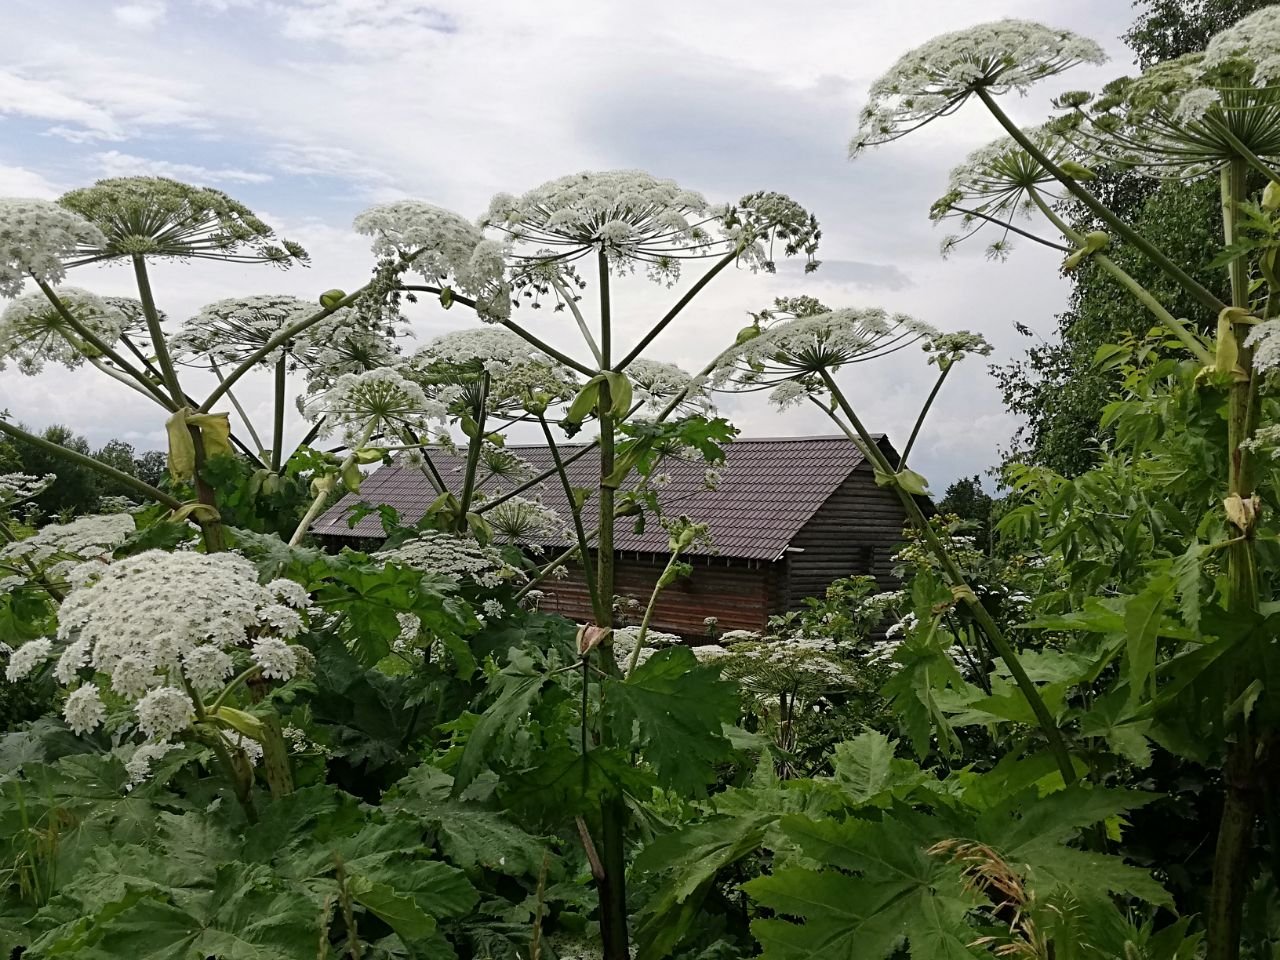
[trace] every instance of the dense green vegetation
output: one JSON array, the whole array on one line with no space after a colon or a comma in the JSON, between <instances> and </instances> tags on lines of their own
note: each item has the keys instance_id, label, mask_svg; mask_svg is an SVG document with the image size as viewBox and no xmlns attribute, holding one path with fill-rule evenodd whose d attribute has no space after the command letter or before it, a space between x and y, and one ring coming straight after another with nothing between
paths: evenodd
<instances>
[{"instance_id":1,"label":"dense green vegetation","mask_svg":"<svg viewBox=\"0 0 1280 960\"><path fill-rule=\"evenodd\" d=\"M163 469L115 443L93 457L64 430L39 437L0 417L18 471L0 475L0 640L7 644L0 749L0 945L14 957L288 960L738 958L1264 960L1279 951L1277 806L1280 446L1274 379L1280 366L1280 26L1267 8L1215 33L1225 7L1153 5L1132 35L1148 70L1095 96L1067 94L1053 123L1025 132L1008 121L1000 96L1102 56L1092 40L1014 20L932 39L874 84L851 153L882 147L977 100L1010 134L961 164L932 216L960 224L959 243L981 230L1057 247L1080 283L1054 375L1106 399L1035 423L1033 458L1006 466L1010 495L996 505L973 477L953 484L932 513L910 455L955 363L991 352L983 337L873 308L831 308L806 295L777 300L694 375L645 355L707 284L793 256L818 269L819 221L787 196L761 191L722 205L636 170L572 175L494 202L477 222L417 200L377 205L355 220L372 242L373 278L355 292L219 299L178 327L159 311L149 265L162 258L291 265L307 254L226 194L159 178L109 179L51 201L0 199L0 345L21 371L88 365L155 402L169 441ZM726 390L767 391L778 406L812 403L858 446L908 519L892 585L850 576L759 631L676 638L650 628L657 597L694 572L685 555L717 532L664 499L662 465L674 457L706 462L708 485L736 431L711 405ZM419 520L373 504L387 538L375 552L322 550L309 524L343 492L360 494L364 466L391 460L419 470L439 494ZM937 375L899 460L891 462L840 384L853 364L915 361ZM648 600L633 611L616 597L613 543L620 524L661 527L671 557ZM623 344L615 318L635 273L683 288L637 342ZM593 615L583 624L539 612L539 597L568 562L584 565ZM415 297L467 319L410 355L402 352L403 303ZM139 297L106 299L63 283L95 263L130 263ZM540 474L505 446L513 423L538 426L555 464ZM250 375L270 383L276 402L265 423L248 419L234 391ZM581 338L572 351L548 344L529 315L535 305ZM527 494L539 481L564 485L570 516L558 516ZM31 505L65 494L75 515L36 527ZM432 457L442 442L465 451L465 469L446 483ZM596 482L574 487L565 460L590 456ZM124 491L137 507L91 514L107 489ZM302 444L285 449L293 409L309 423ZM1082 457L1082 436L1108 437Z\"/></svg>"}]
</instances>

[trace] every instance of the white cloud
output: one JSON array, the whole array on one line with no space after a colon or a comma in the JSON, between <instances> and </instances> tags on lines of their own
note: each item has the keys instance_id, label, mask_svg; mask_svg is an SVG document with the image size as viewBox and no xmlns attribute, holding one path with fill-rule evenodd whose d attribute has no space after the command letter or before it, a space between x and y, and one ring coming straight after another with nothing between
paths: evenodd
<instances>
[{"instance_id":1,"label":"white cloud","mask_svg":"<svg viewBox=\"0 0 1280 960\"><path fill-rule=\"evenodd\" d=\"M112 12L117 21L127 26L136 28L149 29L164 19L167 13L167 0L137 0L134 2L120 5L115 7Z\"/></svg>"},{"instance_id":2,"label":"white cloud","mask_svg":"<svg viewBox=\"0 0 1280 960\"><path fill-rule=\"evenodd\" d=\"M22 167L0 165L0 196L37 198L42 199L53 199L62 192L50 181L38 172Z\"/></svg>"},{"instance_id":3,"label":"white cloud","mask_svg":"<svg viewBox=\"0 0 1280 960\"><path fill-rule=\"evenodd\" d=\"M92 159L103 176L110 177L137 176L158 176L189 181L202 184L221 183L261 184L273 180L270 174L233 168L223 168L213 169L190 163L179 163L142 157L113 150L95 154Z\"/></svg>"},{"instance_id":4,"label":"white cloud","mask_svg":"<svg viewBox=\"0 0 1280 960\"><path fill-rule=\"evenodd\" d=\"M129 138L118 150L67 145L54 171L37 166L49 142L9 136L0 151L0 180L29 176L87 180L104 172L147 172L260 187L269 176L271 196L291 217L266 219L312 250L313 269L282 273L217 265L160 265L155 276L162 305L177 319L217 297L275 290L309 296L331 287L355 288L368 276L368 247L346 227L353 206L413 194L474 217L498 190L518 192L572 170L639 165L724 201L756 188L789 191L823 221L826 268L807 278L785 269L777 277L724 274L655 345L655 355L697 368L772 297L809 291L830 304L880 305L913 313L944 327L979 329L994 341L1000 363L1024 349L1013 320L1047 332L1066 299L1053 256L1024 245L1005 266L984 263L976 250L942 262L926 213L952 165L998 131L981 110L970 110L849 165L844 153L867 83L906 49L935 33L1006 15L1039 19L1088 34L1115 48L1132 10L1111 0L994 0L976 7L947 0L914 0L905 19L901 3L819 4L794 17L765 0L700 0L671 15L650 5L508 0L207 0L169 5L163 31L122 31L112 5L68 0L59 5L0 5L0 30L58 39L19 50L0 73L0 111L45 121L66 139ZM921 439L919 466L939 484L987 466L1015 427L982 363L971 362L951 376L936 419ZM874 428L904 436L933 372L912 352L848 372L849 387ZM760 397L730 397L723 404L747 434L826 433L832 429L815 409L773 413ZM680 293L632 280L618 289L619 340L633 342ZM69 380L7 382L0 399L22 417L61 409ZM413 310L422 336L469 322L461 313L423 304ZM572 345L572 325L544 312L525 319L559 346ZM128 271L108 269L73 279L107 292L128 292ZM1034 121L1046 113L1046 90L1007 103L1018 120ZM110 429L151 431L154 421L125 404ZM1096 87L1121 69L1080 70L1062 79L1067 87ZM202 159L192 135L218 140L218 162ZM91 394L112 405L118 386L95 382ZM245 385L245 405L267 404L267 394Z\"/></svg>"}]
</instances>

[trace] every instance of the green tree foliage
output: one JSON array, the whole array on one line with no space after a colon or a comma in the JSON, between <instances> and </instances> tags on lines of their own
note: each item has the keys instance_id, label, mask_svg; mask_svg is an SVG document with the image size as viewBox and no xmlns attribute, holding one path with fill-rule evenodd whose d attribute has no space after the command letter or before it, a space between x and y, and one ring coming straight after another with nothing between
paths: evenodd
<instances>
[{"instance_id":1,"label":"green tree foliage","mask_svg":"<svg viewBox=\"0 0 1280 960\"><path fill-rule=\"evenodd\" d=\"M992 513L995 501L982 487L980 476L976 475L970 477L963 477L949 485L937 505L938 513L945 515L953 515L974 525L973 534L978 544L985 547L989 544Z\"/></svg>"}]
</instances>

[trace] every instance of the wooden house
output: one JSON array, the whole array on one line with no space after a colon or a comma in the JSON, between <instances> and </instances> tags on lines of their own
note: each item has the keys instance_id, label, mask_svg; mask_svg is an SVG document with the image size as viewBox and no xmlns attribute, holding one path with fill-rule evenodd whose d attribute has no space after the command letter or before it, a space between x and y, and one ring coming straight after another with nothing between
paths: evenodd
<instances>
[{"instance_id":1,"label":"wooden house","mask_svg":"<svg viewBox=\"0 0 1280 960\"><path fill-rule=\"evenodd\" d=\"M887 587L892 584L891 559L901 540L905 514L893 491L875 485L871 466L845 437L738 439L729 444L713 490L707 486L707 463L667 458L655 472L667 475L660 494L666 515L684 514L710 526L712 544L685 554L694 571L662 591L652 626L693 638L707 633L706 618L715 617L717 630L762 629L769 616L799 607L804 597L820 596L832 580L853 575L873 575ZM359 495L348 495L314 522L312 533L328 543L367 546L383 535L379 515L371 512L352 525L348 514L359 503L394 506L404 523L415 523L439 494L422 469L404 464L382 467L367 478ZM616 534L616 595L645 603L669 556L666 531L652 520L641 533L634 532L630 518L619 519ZM590 603L580 567L572 566L566 579L546 581L541 609L582 621L590 618ZM569 513L559 480L553 476L524 494L556 510L568 524ZM434 449L430 457L448 486L461 486L462 458ZM599 466L590 454L568 465L573 486L593 487ZM548 447L511 445L537 474L552 465ZM515 483L490 479L480 485L481 492L509 491ZM543 544L548 553L569 545L568 539ZM897 455L883 437L880 446L894 463ZM578 447L564 445L561 456L570 457Z\"/></svg>"}]
</instances>

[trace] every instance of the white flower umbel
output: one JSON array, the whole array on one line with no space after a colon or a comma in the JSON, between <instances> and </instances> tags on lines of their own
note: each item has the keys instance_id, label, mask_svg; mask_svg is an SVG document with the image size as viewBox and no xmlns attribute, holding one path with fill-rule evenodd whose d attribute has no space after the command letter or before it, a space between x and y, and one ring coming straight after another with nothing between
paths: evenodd
<instances>
[{"instance_id":1,"label":"white flower umbel","mask_svg":"<svg viewBox=\"0 0 1280 960\"><path fill-rule=\"evenodd\" d=\"M711 241L705 227L711 217L706 198L675 183L635 169L574 174L549 181L519 197L501 193L494 197L481 224L505 231L514 241L539 248L541 252L524 256L530 266L550 260L567 262L601 248L615 269L631 272L637 263L645 264L651 278L666 281L678 276L680 258L703 253Z\"/></svg>"},{"instance_id":2,"label":"white flower umbel","mask_svg":"<svg viewBox=\"0 0 1280 960\"><path fill-rule=\"evenodd\" d=\"M318 310L317 304L290 295L257 295L246 297L222 299L206 305L187 321L170 343L171 352L188 360L197 360L207 356L219 363L236 365L256 352L281 331ZM264 365L273 365L282 355L293 352L295 343L285 343L259 361Z\"/></svg>"},{"instance_id":3,"label":"white flower umbel","mask_svg":"<svg viewBox=\"0 0 1280 960\"><path fill-rule=\"evenodd\" d=\"M285 679L296 671L296 655L278 650L303 628L303 620L293 605L303 601L296 591L258 584L254 564L235 554L149 551L110 564L98 566L89 581L69 592L59 611L58 639L68 644L58 667L59 680L72 683L85 669L108 678L111 689L125 700L134 701L139 727L147 737L165 739L188 724L194 708L187 687L202 695L218 691L229 676L256 664L266 679Z\"/></svg>"},{"instance_id":4,"label":"white flower umbel","mask_svg":"<svg viewBox=\"0 0 1280 960\"><path fill-rule=\"evenodd\" d=\"M1252 82L1259 87L1280 82L1280 7L1269 5L1248 15L1235 24L1212 37L1205 50L1204 63L1205 68L1214 68L1233 60L1243 60L1254 68Z\"/></svg>"},{"instance_id":5,"label":"white flower umbel","mask_svg":"<svg viewBox=\"0 0 1280 960\"><path fill-rule=\"evenodd\" d=\"M421 275L428 283L457 289L475 300L483 318L493 320L509 314L509 292L504 282L505 261L501 244L484 238L480 230L461 216L432 204L416 200L403 200L372 207L355 217L354 227L359 233L373 237L372 250L377 257L409 264L408 268Z\"/></svg>"},{"instance_id":6,"label":"white flower umbel","mask_svg":"<svg viewBox=\"0 0 1280 960\"><path fill-rule=\"evenodd\" d=\"M189 695L179 688L163 686L147 692L135 705L139 729L146 738L157 741L166 741L190 727L194 714L194 704Z\"/></svg>"},{"instance_id":7,"label":"white flower umbel","mask_svg":"<svg viewBox=\"0 0 1280 960\"><path fill-rule=\"evenodd\" d=\"M40 374L46 362L54 362L70 368L81 366L87 356L98 356L98 350L86 342L43 292L34 292L14 299L0 315L0 370L5 359L14 360L25 375ZM55 292L67 311L83 326L109 345L117 340L126 321L124 316L100 297L79 288L63 287Z\"/></svg>"},{"instance_id":8,"label":"white flower umbel","mask_svg":"<svg viewBox=\"0 0 1280 960\"><path fill-rule=\"evenodd\" d=\"M15 472L16 473L0 474L0 510L5 510L36 497L54 483L57 478L55 474L47 474L41 477Z\"/></svg>"},{"instance_id":9,"label":"white flower umbel","mask_svg":"<svg viewBox=\"0 0 1280 960\"><path fill-rule=\"evenodd\" d=\"M417 435L427 433L431 421L443 420L446 413L445 405L427 398L420 386L389 367L359 373L342 374L331 387L305 402L304 413L314 421L325 418L325 434L340 431L348 444L377 431L400 437L408 427Z\"/></svg>"},{"instance_id":10,"label":"white flower umbel","mask_svg":"<svg viewBox=\"0 0 1280 960\"><path fill-rule=\"evenodd\" d=\"M131 256L287 264L308 259L305 250L288 240L277 240L273 230L244 205L220 191L158 177L129 177L99 180L94 186L71 191L59 199L58 204L83 217L99 229L99 236L81 241L73 266Z\"/></svg>"},{"instance_id":11,"label":"white flower umbel","mask_svg":"<svg viewBox=\"0 0 1280 960\"><path fill-rule=\"evenodd\" d=\"M1147 68L1140 76L1114 81L1090 108L1088 124L1081 127L1097 152L1154 178L1187 179L1213 173L1235 158L1249 158L1240 147L1264 161L1274 163L1280 158L1280 85L1256 86L1252 80L1254 69L1251 61L1227 58L1208 68L1204 54L1192 54Z\"/></svg>"},{"instance_id":12,"label":"white flower umbel","mask_svg":"<svg viewBox=\"0 0 1280 960\"><path fill-rule=\"evenodd\" d=\"M72 731L78 735L82 735L96 729L106 719L106 709L101 699L97 685L89 681L70 693L64 705L64 719Z\"/></svg>"},{"instance_id":13,"label":"white flower umbel","mask_svg":"<svg viewBox=\"0 0 1280 960\"><path fill-rule=\"evenodd\" d=\"M488 376L485 402L488 413L500 415L523 410L525 401L553 404L570 399L580 387L574 373L516 334L502 328L486 327L453 331L435 338L414 354L408 365L413 374L430 392L456 412L473 413L479 403L478 389L484 376Z\"/></svg>"},{"instance_id":14,"label":"white flower umbel","mask_svg":"<svg viewBox=\"0 0 1280 960\"><path fill-rule=\"evenodd\" d=\"M643 402L646 408L656 412L664 408L670 400L683 394L682 405L706 410L710 408L710 402L705 392L703 380L698 380L674 364L642 358L637 358L626 367L626 374L632 385L635 399Z\"/></svg>"},{"instance_id":15,"label":"white flower umbel","mask_svg":"<svg viewBox=\"0 0 1280 960\"><path fill-rule=\"evenodd\" d=\"M867 147L896 140L936 118L954 112L980 87L997 96L1012 90L1023 92L1033 84L1082 63L1101 63L1107 58L1099 44L1073 33L1022 20L1008 19L940 35L904 55L888 72L872 84L867 104L861 115L859 130L850 144L850 155L855 156Z\"/></svg>"},{"instance_id":16,"label":"white flower umbel","mask_svg":"<svg viewBox=\"0 0 1280 960\"><path fill-rule=\"evenodd\" d=\"M137 530L133 517L127 514L86 515L65 524L51 524L41 528L31 537L8 544L0 549L0 560L28 562L40 569L52 563L103 559Z\"/></svg>"},{"instance_id":17,"label":"white flower umbel","mask_svg":"<svg viewBox=\"0 0 1280 960\"><path fill-rule=\"evenodd\" d=\"M379 551L375 556L384 561L389 561L459 582L473 582L485 588L494 588L504 584L524 579L522 574L507 563L496 549L481 546L473 540L435 531L429 531L390 550Z\"/></svg>"},{"instance_id":18,"label":"white flower umbel","mask_svg":"<svg viewBox=\"0 0 1280 960\"><path fill-rule=\"evenodd\" d=\"M1272 319L1256 325L1247 336L1245 346L1253 350L1253 367L1261 373L1272 373L1280 368L1280 319Z\"/></svg>"},{"instance_id":19,"label":"white flower umbel","mask_svg":"<svg viewBox=\"0 0 1280 960\"><path fill-rule=\"evenodd\" d=\"M824 372L833 372L845 365L884 356L921 339L939 336L939 330L904 314L891 315L880 309L845 308L785 321L767 329L723 356L713 376L713 382L719 386L730 384L737 390L773 389L773 402L784 406L803 397L817 376Z\"/></svg>"},{"instance_id":20,"label":"white flower umbel","mask_svg":"<svg viewBox=\"0 0 1280 960\"><path fill-rule=\"evenodd\" d=\"M959 331L952 333L946 333L925 338L922 349L929 355L929 363L945 369L969 355L988 356L993 352L993 347L981 334L968 331Z\"/></svg>"},{"instance_id":21,"label":"white flower umbel","mask_svg":"<svg viewBox=\"0 0 1280 960\"><path fill-rule=\"evenodd\" d=\"M52 652L52 641L47 638L38 638L28 641L20 646L10 654L9 661L6 667L6 678L11 682L23 679L48 660Z\"/></svg>"},{"instance_id":22,"label":"white flower umbel","mask_svg":"<svg viewBox=\"0 0 1280 960\"><path fill-rule=\"evenodd\" d=\"M45 200L14 198L0 198L0 296L15 297L21 293L25 281L31 278L51 284L59 282L65 274L64 261L74 255L79 247L104 243L102 232L78 214Z\"/></svg>"},{"instance_id":23,"label":"white flower umbel","mask_svg":"<svg viewBox=\"0 0 1280 960\"><path fill-rule=\"evenodd\" d=\"M943 245L943 254L989 225L1000 234L987 250L992 259L1004 259L1010 247L1010 231L1005 225L1032 212L1031 190L1044 195L1052 202L1062 198L1057 191L1057 181L1044 165L1011 137L1006 136L976 150L951 171L947 193L933 204L930 215L932 220L959 219L962 233L945 238ZM1054 165L1080 156L1080 150L1055 126L1041 126L1023 132Z\"/></svg>"},{"instance_id":24,"label":"white flower umbel","mask_svg":"<svg viewBox=\"0 0 1280 960\"><path fill-rule=\"evenodd\" d=\"M537 501L513 495L486 512L484 516L492 528L496 537L502 542L510 544L534 544L563 541L566 535L564 522L556 512Z\"/></svg>"}]
</instances>

